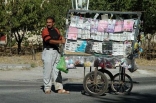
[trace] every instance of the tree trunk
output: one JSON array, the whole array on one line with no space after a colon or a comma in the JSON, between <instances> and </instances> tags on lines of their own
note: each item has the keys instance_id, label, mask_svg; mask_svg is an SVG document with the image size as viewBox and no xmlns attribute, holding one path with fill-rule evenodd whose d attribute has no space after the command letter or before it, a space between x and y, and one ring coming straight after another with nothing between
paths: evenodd
<instances>
[{"instance_id":1,"label":"tree trunk","mask_svg":"<svg viewBox=\"0 0 156 103\"><path fill-rule=\"evenodd\" d=\"M20 54L21 50L21 41L18 41L18 54Z\"/></svg>"}]
</instances>

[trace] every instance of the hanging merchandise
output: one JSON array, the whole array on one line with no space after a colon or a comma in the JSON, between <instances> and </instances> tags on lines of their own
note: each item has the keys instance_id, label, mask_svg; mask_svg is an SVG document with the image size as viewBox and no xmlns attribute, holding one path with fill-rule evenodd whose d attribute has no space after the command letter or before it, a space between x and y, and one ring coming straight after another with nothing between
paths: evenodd
<instances>
[{"instance_id":1,"label":"hanging merchandise","mask_svg":"<svg viewBox=\"0 0 156 103\"><path fill-rule=\"evenodd\" d=\"M123 27L124 31L133 31L134 20L132 19L128 19L124 20L124 26Z\"/></svg>"},{"instance_id":2,"label":"hanging merchandise","mask_svg":"<svg viewBox=\"0 0 156 103\"><path fill-rule=\"evenodd\" d=\"M114 29L116 21L117 20L109 19L108 18L108 23L107 32L110 33L114 33Z\"/></svg>"},{"instance_id":3,"label":"hanging merchandise","mask_svg":"<svg viewBox=\"0 0 156 103\"><path fill-rule=\"evenodd\" d=\"M98 53L102 54L102 42L93 42L92 50L94 53Z\"/></svg>"},{"instance_id":4,"label":"hanging merchandise","mask_svg":"<svg viewBox=\"0 0 156 103\"><path fill-rule=\"evenodd\" d=\"M139 50L140 47L138 42L135 42L134 47L134 51L133 52L134 54L138 54Z\"/></svg>"},{"instance_id":5,"label":"hanging merchandise","mask_svg":"<svg viewBox=\"0 0 156 103\"><path fill-rule=\"evenodd\" d=\"M116 41L124 41L124 40L123 37L124 39L123 33L109 33L109 40Z\"/></svg>"},{"instance_id":6,"label":"hanging merchandise","mask_svg":"<svg viewBox=\"0 0 156 103\"><path fill-rule=\"evenodd\" d=\"M71 52L75 52L75 51L77 47L77 42L73 41L71 41L70 44L70 50Z\"/></svg>"},{"instance_id":7,"label":"hanging merchandise","mask_svg":"<svg viewBox=\"0 0 156 103\"><path fill-rule=\"evenodd\" d=\"M83 30L82 29L78 29L78 34L77 38L80 38L81 40L81 35L83 35Z\"/></svg>"},{"instance_id":8,"label":"hanging merchandise","mask_svg":"<svg viewBox=\"0 0 156 103\"><path fill-rule=\"evenodd\" d=\"M89 39L96 40L96 35L98 34L91 33L90 37L91 35L91 38Z\"/></svg>"},{"instance_id":9,"label":"hanging merchandise","mask_svg":"<svg viewBox=\"0 0 156 103\"><path fill-rule=\"evenodd\" d=\"M79 28L83 29L84 25L83 26L84 20L84 18L82 17L78 17L77 22L77 23L76 27Z\"/></svg>"},{"instance_id":10,"label":"hanging merchandise","mask_svg":"<svg viewBox=\"0 0 156 103\"><path fill-rule=\"evenodd\" d=\"M112 47L112 55L116 56L120 55L124 55L124 47L123 43L119 42L113 42Z\"/></svg>"},{"instance_id":11,"label":"hanging merchandise","mask_svg":"<svg viewBox=\"0 0 156 103\"><path fill-rule=\"evenodd\" d=\"M86 46L87 46L87 42L83 40L77 40L77 50L76 48L75 52L85 52Z\"/></svg>"},{"instance_id":12,"label":"hanging merchandise","mask_svg":"<svg viewBox=\"0 0 156 103\"><path fill-rule=\"evenodd\" d=\"M103 38L103 40L108 41L109 39L109 34L105 32L102 32Z\"/></svg>"},{"instance_id":13,"label":"hanging merchandise","mask_svg":"<svg viewBox=\"0 0 156 103\"><path fill-rule=\"evenodd\" d=\"M78 42L74 41L67 40L65 44L65 50L71 52L75 52L76 48L77 48L77 43Z\"/></svg>"},{"instance_id":14,"label":"hanging merchandise","mask_svg":"<svg viewBox=\"0 0 156 103\"><path fill-rule=\"evenodd\" d=\"M84 18L83 25L83 29L90 30L90 26L92 25L90 25L91 21L91 18Z\"/></svg>"},{"instance_id":15,"label":"hanging merchandise","mask_svg":"<svg viewBox=\"0 0 156 103\"><path fill-rule=\"evenodd\" d=\"M98 27L98 31L101 32L106 32L108 27L108 20L99 20Z\"/></svg>"},{"instance_id":16,"label":"hanging merchandise","mask_svg":"<svg viewBox=\"0 0 156 103\"><path fill-rule=\"evenodd\" d=\"M81 39L90 39L91 38L90 35L90 31L86 29L84 29L82 30Z\"/></svg>"},{"instance_id":17,"label":"hanging merchandise","mask_svg":"<svg viewBox=\"0 0 156 103\"><path fill-rule=\"evenodd\" d=\"M134 30L131 32L123 32L123 36L125 36L124 42L126 40L134 40L135 31Z\"/></svg>"},{"instance_id":18,"label":"hanging merchandise","mask_svg":"<svg viewBox=\"0 0 156 103\"><path fill-rule=\"evenodd\" d=\"M109 33L109 40L115 40L115 35L113 33Z\"/></svg>"},{"instance_id":19,"label":"hanging merchandise","mask_svg":"<svg viewBox=\"0 0 156 103\"><path fill-rule=\"evenodd\" d=\"M85 53L92 54L93 53L92 49L93 43L92 41L87 41L86 50L85 48Z\"/></svg>"},{"instance_id":20,"label":"hanging merchandise","mask_svg":"<svg viewBox=\"0 0 156 103\"><path fill-rule=\"evenodd\" d=\"M134 51L138 52L138 51L142 52L142 49L138 48L138 44L131 44L137 42L135 37L139 31L138 29L139 21L137 18L127 19L121 19L124 18L133 17L133 14L130 13L112 11L114 12L97 11L99 12L87 10L89 11L74 10L70 10L67 18L69 23L67 23L66 28L67 28L66 33L65 53L66 57L67 55L71 55L66 58L66 62L67 68L82 67L90 67L94 66L96 67L109 68L107 69L113 68L116 66L120 66L121 61L120 60L116 60L112 57L119 58L123 57L126 59L123 66L127 68L131 67L132 68L133 63L127 63L127 60L132 61L134 60ZM94 57L98 56L101 58L97 58L92 61L92 60L91 56L95 56ZM138 13L134 13L134 15L138 15ZM132 53L132 48L134 48L134 50Z\"/></svg>"},{"instance_id":21,"label":"hanging merchandise","mask_svg":"<svg viewBox=\"0 0 156 103\"><path fill-rule=\"evenodd\" d=\"M71 20L70 25L72 27L76 27L77 26L78 16L71 16Z\"/></svg>"},{"instance_id":22,"label":"hanging merchandise","mask_svg":"<svg viewBox=\"0 0 156 103\"><path fill-rule=\"evenodd\" d=\"M121 20L116 20L114 30L114 32L123 32L123 26L124 22L121 18Z\"/></svg>"},{"instance_id":23,"label":"hanging merchandise","mask_svg":"<svg viewBox=\"0 0 156 103\"><path fill-rule=\"evenodd\" d=\"M139 47L139 43L137 42L135 42L134 47L134 49L138 49Z\"/></svg>"},{"instance_id":24,"label":"hanging merchandise","mask_svg":"<svg viewBox=\"0 0 156 103\"><path fill-rule=\"evenodd\" d=\"M126 57L130 59L133 59L132 48L132 43L128 41L125 41L124 44L124 57Z\"/></svg>"},{"instance_id":25,"label":"hanging merchandise","mask_svg":"<svg viewBox=\"0 0 156 103\"><path fill-rule=\"evenodd\" d=\"M112 55L112 42L110 41L104 41L102 44L102 53L106 55Z\"/></svg>"},{"instance_id":26,"label":"hanging merchandise","mask_svg":"<svg viewBox=\"0 0 156 103\"><path fill-rule=\"evenodd\" d=\"M104 38L103 36L104 36L102 32L97 32L97 36L96 40L98 41L102 41L101 42L105 39Z\"/></svg>"},{"instance_id":27,"label":"hanging merchandise","mask_svg":"<svg viewBox=\"0 0 156 103\"><path fill-rule=\"evenodd\" d=\"M67 39L65 45L65 50L68 51L70 51L70 43Z\"/></svg>"},{"instance_id":28,"label":"hanging merchandise","mask_svg":"<svg viewBox=\"0 0 156 103\"><path fill-rule=\"evenodd\" d=\"M90 29L91 34L97 34L98 29L97 31L98 25L98 20L91 19L91 23L90 26L91 24Z\"/></svg>"},{"instance_id":29,"label":"hanging merchandise","mask_svg":"<svg viewBox=\"0 0 156 103\"><path fill-rule=\"evenodd\" d=\"M73 40L77 40L78 33L78 29L75 27L71 27L70 25L68 32L68 39Z\"/></svg>"}]
</instances>

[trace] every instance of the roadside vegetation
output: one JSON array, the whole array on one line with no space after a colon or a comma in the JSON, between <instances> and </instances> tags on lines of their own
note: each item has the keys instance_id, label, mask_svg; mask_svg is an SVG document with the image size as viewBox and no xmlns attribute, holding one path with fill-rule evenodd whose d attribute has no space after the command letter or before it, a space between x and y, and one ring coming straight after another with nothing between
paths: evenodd
<instances>
[{"instance_id":1,"label":"roadside vegetation","mask_svg":"<svg viewBox=\"0 0 156 103\"><path fill-rule=\"evenodd\" d=\"M72 5L71 0L6 0L9 2L5 3L5 0L1 0L0 3L0 34L3 34L7 36L7 44L3 45L0 45L0 53L1 57L2 61L5 61L4 56L13 56L10 58L14 58L15 54L16 55L18 59L18 55L21 59L24 55L29 57L28 59L29 61L33 53L33 60L38 60L37 56L36 55L36 59L34 54L39 55L42 49L42 42L40 42L41 29L45 26L45 18L48 16L54 16L57 22L55 23L56 27L58 27L61 32L62 35L64 35L66 30L65 27L65 23L68 9L72 9ZM89 10L115 11L141 11L142 13L140 27L139 25L140 32L144 32L144 36L145 38L144 43L149 45L144 46L146 45L143 44L144 48L143 47L144 50L141 57L146 59L149 55L147 57L147 50L151 50L151 48L155 47L155 43L153 43L152 38L155 38L154 37L156 33L156 0L95 0L90 0L89 6ZM152 51L153 54L150 53L150 57L154 58L155 54L155 51ZM36 37L34 41L34 39L30 40L27 39L35 35ZM151 37L147 36L147 34L151 34Z\"/></svg>"}]
</instances>

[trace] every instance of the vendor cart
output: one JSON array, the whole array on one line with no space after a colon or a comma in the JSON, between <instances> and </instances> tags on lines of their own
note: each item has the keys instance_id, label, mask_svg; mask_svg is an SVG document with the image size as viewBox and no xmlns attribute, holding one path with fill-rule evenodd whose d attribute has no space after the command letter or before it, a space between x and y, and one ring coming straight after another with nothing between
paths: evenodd
<instances>
[{"instance_id":1,"label":"vendor cart","mask_svg":"<svg viewBox=\"0 0 156 103\"><path fill-rule=\"evenodd\" d=\"M95 96L104 94L108 89L109 86L116 94L128 94L132 91L133 83L131 77L125 73L126 68L127 69L132 72L136 71L135 70L135 58L137 47L137 37L139 34L139 25L141 14L141 12L129 12L109 11L105 11L85 10L69 10L67 14L66 23L66 42L64 48L64 53L66 60L67 68L70 69L70 68L83 67L84 69L84 78L83 82L84 92L83 93L87 92L89 94ZM114 68L119 68L119 73L114 75L108 70ZM94 68L96 69L85 75L85 67Z\"/></svg>"}]
</instances>

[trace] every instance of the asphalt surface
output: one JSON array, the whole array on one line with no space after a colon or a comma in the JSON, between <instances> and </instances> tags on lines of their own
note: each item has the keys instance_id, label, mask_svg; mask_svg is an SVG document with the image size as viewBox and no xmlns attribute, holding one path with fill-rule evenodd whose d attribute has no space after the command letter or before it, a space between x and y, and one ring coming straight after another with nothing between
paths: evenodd
<instances>
[{"instance_id":1,"label":"asphalt surface","mask_svg":"<svg viewBox=\"0 0 156 103\"><path fill-rule=\"evenodd\" d=\"M71 69L70 69L68 74L62 73L63 78L64 88L70 91L70 94L58 94L54 92L48 95L43 92L42 70L42 67L38 67L31 69L27 69L1 70L0 73L0 103L83 103L134 103L156 103L156 73L153 67L151 70L145 70L146 68L139 69L133 73L131 73L127 70L126 69L126 73L130 75L133 80L134 84L133 88L131 92L131 95L116 95L113 93L106 93L106 95L102 96L94 97L86 95L81 95L81 90L83 90L83 83L82 83L84 75L84 70L83 68ZM114 74L118 73L118 69L111 69L110 71ZM90 70L89 68L86 68L86 72L85 74L86 74L91 71ZM51 89L54 90L54 88Z\"/></svg>"}]
</instances>

